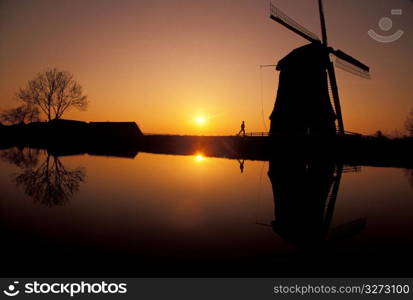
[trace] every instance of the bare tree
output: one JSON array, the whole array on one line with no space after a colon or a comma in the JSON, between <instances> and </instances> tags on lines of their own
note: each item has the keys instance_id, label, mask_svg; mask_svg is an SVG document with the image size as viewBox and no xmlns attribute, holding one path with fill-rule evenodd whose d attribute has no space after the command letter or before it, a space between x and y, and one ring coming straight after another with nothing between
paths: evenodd
<instances>
[{"instance_id":1,"label":"bare tree","mask_svg":"<svg viewBox=\"0 0 413 300\"><path fill-rule=\"evenodd\" d=\"M405 125L405 127L407 131L410 136L413 136L413 109L412 109L406 120Z\"/></svg>"},{"instance_id":2,"label":"bare tree","mask_svg":"<svg viewBox=\"0 0 413 300\"><path fill-rule=\"evenodd\" d=\"M20 89L17 93L17 98L27 104L38 106L45 115L49 121L53 119L60 119L66 110L74 107L80 110L86 110L88 102L86 95L83 95L81 86L74 78L72 74L66 71L60 71L55 68L53 68L37 74L35 78L29 81L27 87Z\"/></svg>"},{"instance_id":3,"label":"bare tree","mask_svg":"<svg viewBox=\"0 0 413 300\"><path fill-rule=\"evenodd\" d=\"M3 111L0 115L0 121L5 123L12 124L16 124L30 122L35 122L40 120L39 118L40 112L38 108L32 105L29 105L25 104L16 108L10 109Z\"/></svg>"}]
</instances>

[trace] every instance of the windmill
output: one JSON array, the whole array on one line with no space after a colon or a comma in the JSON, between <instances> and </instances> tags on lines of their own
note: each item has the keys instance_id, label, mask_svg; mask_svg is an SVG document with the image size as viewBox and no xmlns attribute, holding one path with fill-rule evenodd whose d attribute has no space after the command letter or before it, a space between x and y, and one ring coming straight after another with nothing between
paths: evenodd
<instances>
[{"instance_id":1,"label":"windmill","mask_svg":"<svg viewBox=\"0 0 413 300\"><path fill-rule=\"evenodd\" d=\"M276 68L280 73L279 85L274 109L270 117L271 122L270 135L280 134L299 135L329 135L344 134L344 127L334 66L332 59L333 57L336 66L369 79L369 67L342 51L328 46L326 25L324 16L322 0L318 1L322 38L321 42L316 35L299 24L285 14L270 2L271 19L277 22L310 42L310 43L294 50L278 62Z\"/></svg>"}]
</instances>

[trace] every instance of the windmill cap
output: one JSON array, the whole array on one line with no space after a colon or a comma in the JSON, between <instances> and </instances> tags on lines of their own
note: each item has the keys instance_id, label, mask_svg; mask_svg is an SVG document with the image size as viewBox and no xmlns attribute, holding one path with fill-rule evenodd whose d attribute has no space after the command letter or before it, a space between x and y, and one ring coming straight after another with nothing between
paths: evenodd
<instances>
[{"instance_id":1,"label":"windmill cap","mask_svg":"<svg viewBox=\"0 0 413 300\"><path fill-rule=\"evenodd\" d=\"M324 67L325 57L325 48L319 43L311 43L295 49L288 54L278 62L277 66L277 70L290 69L299 69L312 67L312 68L316 67L317 68Z\"/></svg>"}]
</instances>

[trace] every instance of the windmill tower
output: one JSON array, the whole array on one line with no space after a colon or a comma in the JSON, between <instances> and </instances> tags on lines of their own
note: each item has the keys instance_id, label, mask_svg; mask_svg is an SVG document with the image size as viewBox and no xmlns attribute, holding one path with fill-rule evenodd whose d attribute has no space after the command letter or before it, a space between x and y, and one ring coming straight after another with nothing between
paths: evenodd
<instances>
[{"instance_id":1,"label":"windmill tower","mask_svg":"<svg viewBox=\"0 0 413 300\"><path fill-rule=\"evenodd\" d=\"M344 134L344 127L334 66L331 58L335 57L335 66L369 79L369 67L342 51L328 46L326 25L323 10L322 0L318 0L322 38L322 41L313 33L302 26L286 15L274 5L270 4L270 18L311 42L294 50L278 62L276 69L280 72L279 83L275 105L270 117L271 122L270 135L280 134L295 135L327 135Z\"/></svg>"}]
</instances>

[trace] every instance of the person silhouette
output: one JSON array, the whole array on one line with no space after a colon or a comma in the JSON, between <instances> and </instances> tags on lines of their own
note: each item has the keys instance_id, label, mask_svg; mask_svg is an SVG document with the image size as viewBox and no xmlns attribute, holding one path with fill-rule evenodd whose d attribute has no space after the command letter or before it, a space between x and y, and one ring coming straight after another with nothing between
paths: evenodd
<instances>
[{"instance_id":1,"label":"person silhouette","mask_svg":"<svg viewBox=\"0 0 413 300\"><path fill-rule=\"evenodd\" d=\"M238 159L240 170L241 173L243 173L244 169L244 165L245 161L243 158L242 160Z\"/></svg>"},{"instance_id":2,"label":"person silhouette","mask_svg":"<svg viewBox=\"0 0 413 300\"><path fill-rule=\"evenodd\" d=\"M240 130L238 134L238 136L240 136L242 132L243 137L244 135L245 137L245 121L242 121L240 128Z\"/></svg>"}]
</instances>

